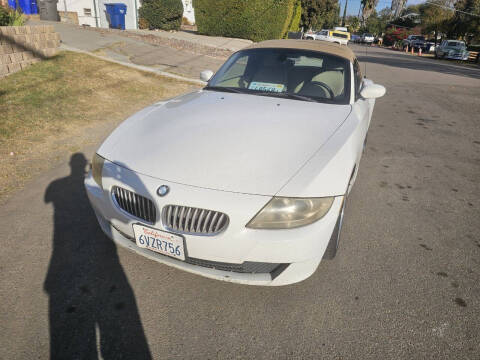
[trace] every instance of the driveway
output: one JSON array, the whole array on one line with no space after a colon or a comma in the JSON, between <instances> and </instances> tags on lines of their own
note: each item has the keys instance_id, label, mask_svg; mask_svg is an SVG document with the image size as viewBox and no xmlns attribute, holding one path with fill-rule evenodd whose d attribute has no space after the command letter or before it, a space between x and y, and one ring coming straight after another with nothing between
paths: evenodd
<instances>
[{"instance_id":1,"label":"driveway","mask_svg":"<svg viewBox=\"0 0 480 360\"><path fill-rule=\"evenodd\" d=\"M71 161L38 177L0 208L0 225L3 230L0 256L1 358L10 359L96 357L101 348L103 358L208 359L478 359L480 351L480 129L478 124L480 109L480 82L478 70L431 62L393 53L387 50L354 46L368 77L386 86L388 95L378 101L374 112L366 150L355 186L349 199L339 252L334 260L322 262L314 275L300 284L277 288L248 287L206 279L164 266L117 247L100 232L86 198L82 183L85 159L91 157L94 147L72 156Z\"/></svg>"},{"instance_id":2,"label":"driveway","mask_svg":"<svg viewBox=\"0 0 480 360\"><path fill-rule=\"evenodd\" d=\"M133 32L121 32L105 30L84 28L74 25L56 22L35 21L30 20L29 25L42 24L53 24L56 32L60 33L62 44L70 47L89 52L119 61L151 67L163 71L195 79L199 78L200 72L206 69L216 70L226 59L208 55L208 51L196 52L195 48L203 45L185 41L184 49L160 44L154 44L141 40L141 35L146 36L143 31ZM213 50L216 43L207 45ZM242 42L237 41L234 45L241 46ZM171 41L181 41L184 39L175 39ZM162 36L159 40L167 41ZM215 55L215 50L211 53ZM227 53L231 51L221 51ZM223 44L218 42L219 46Z\"/></svg>"}]
</instances>

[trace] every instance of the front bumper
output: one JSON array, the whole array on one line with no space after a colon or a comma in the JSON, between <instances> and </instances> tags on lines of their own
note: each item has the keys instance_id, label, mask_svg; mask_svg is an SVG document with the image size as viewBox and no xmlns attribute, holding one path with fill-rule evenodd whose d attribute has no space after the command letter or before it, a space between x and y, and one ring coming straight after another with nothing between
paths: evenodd
<instances>
[{"instance_id":1,"label":"front bumper","mask_svg":"<svg viewBox=\"0 0 480 360\"><path fill-rule=\"evenodd\" d=\"M295 229L281 230L257 230L245 228L245 224L271 199L267 196L243 194L201 188L173 183L139 174L105 160L103 172L103 189L98 186L90 175L86 178L85 183L88 196L103 231L118 244L151 259L189 272L216 279L251 285L284 285L301 281L313 274L320 263L331 236L341 207L342 197L337 197L328 213L319 221L311 225ZM213 236L205 236L182 234L185 238L185 244L190 257L211 262L238 264L250 262L289 264L279 269L280 273L240 273L233 271L226 271L185 262L138 247L132 240L134 235L132 225L140 221L120 210L112 199L111 190L113 186L120 186L150 199L154 202L157 209L157 218L155 222L147 225L165 231L160 214L162 207L171 204L205 208L223 212L229 215L230 221L228 228L220 234ZM171 192L163 198L156 195L156 189L163 184L170 186Z\"/></svg>"},{"instance_id":2,"label":"front bumper","mask_svg":"<svg viewBox=\"0 0 480 360\"><path fill-rule=\"evenodd\" d=\"M466 60L468 59L468 55L460 54L448 54L444 57L447 59L458 60Z\"/></svg>"}]
</instances>

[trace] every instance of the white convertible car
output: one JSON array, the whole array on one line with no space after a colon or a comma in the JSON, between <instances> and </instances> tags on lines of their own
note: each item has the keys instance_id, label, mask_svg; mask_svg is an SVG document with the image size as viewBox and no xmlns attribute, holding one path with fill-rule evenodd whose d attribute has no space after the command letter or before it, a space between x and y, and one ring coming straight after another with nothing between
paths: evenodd
<instances>
[{"instance_id":1,"label":"white convertible car","mask_svg":"<svg viewBox=\"0 0 480 360\"><path fill-rule=\"evenodd\" d=\"M301 281L313 274L322 259L335 257L347 196L356 176L376 98L386 93L384 87L362 77L358 60L349 48L330 43L301 40L273 40L259 43L233 54L212 78L212 71L202 71L201 78L209 83L202 89L176 98L151 105L123 122L102 144L93 158L91 172L85 181L87 193L102 229L115 242L153 260L193 273L216 279L251 285L285 285Z\"/></svg>"}]
</instances>

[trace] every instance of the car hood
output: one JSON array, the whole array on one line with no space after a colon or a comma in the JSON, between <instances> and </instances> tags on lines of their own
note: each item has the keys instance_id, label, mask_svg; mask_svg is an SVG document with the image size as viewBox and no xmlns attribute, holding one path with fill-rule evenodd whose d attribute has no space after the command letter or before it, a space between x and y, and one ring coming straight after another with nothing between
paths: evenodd
<instances>
[{"instance_id":1,"label":"car hood","mask_svg":"<svg viewBox=\"0 0 480 360\"><path fill-rule=\"evenodd\" d=\"M351 110L351 105L336 105L261 96L200 90L196 92L150 106L125 121L109 136L98 150L98 154L110 161L139 173L171 182L219 190L265 195L274 195L309 159L328 139L347 117Z\"/></svg>"}]
</instances>

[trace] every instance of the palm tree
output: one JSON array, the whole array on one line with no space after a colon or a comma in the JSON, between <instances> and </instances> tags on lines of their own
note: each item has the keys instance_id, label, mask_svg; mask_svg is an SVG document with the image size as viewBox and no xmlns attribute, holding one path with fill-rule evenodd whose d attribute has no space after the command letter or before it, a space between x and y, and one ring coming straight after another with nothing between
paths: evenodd
<instances>
[{"instance_id":1,"label":"palm tree","mask_svg":"<svg viewBox=\"0 0 480 360\"><path fill-rule=\"evenodd\" d=\"M364 23L372 13L375 9L378 3L378 0L361 0L362 10L362 22Z\"/></svg>"}]
</instances>

